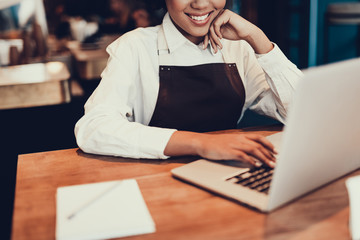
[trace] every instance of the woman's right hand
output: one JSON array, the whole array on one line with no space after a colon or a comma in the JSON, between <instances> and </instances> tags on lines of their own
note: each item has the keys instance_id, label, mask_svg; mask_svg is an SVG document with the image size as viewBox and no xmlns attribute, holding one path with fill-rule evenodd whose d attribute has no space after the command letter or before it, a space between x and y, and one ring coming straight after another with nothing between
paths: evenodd
<instances>
[{"instance_id":1,"label":"woman's right hand","mask_svg":"<svg viewBox=\"0 0 360 240\"><path fill-rule=\"evenodd\" d=\"M164 153L169 156L190 155L197 155L210 160L236 160L248 163L255 166L258 166L260 162L271 167L275 167L275 156L276 152L272 143L263 136L258 134L241 132L239 133L222 133L216 134L187 132L181 131L177 131L171 137L165 149Z\"/></svg>"},{"instance_id":2,"label":"woman's right hand","mask_svg":"<svg viewBox=\"0 0 360 240\"><path fill-rule=\"evenodd\" d=\"M232 41L243 40L247 41L252 47L256 53L261 54L267 53L273 49L273 45L261 29L256 26L239 15L227 9L220 12L210 25L209 32L204 38L204 42L203 46L205 50L210 42L216 54L218 48L222 49L222 44L220 39L224 38Z\"/></svg>"}]
</instances>

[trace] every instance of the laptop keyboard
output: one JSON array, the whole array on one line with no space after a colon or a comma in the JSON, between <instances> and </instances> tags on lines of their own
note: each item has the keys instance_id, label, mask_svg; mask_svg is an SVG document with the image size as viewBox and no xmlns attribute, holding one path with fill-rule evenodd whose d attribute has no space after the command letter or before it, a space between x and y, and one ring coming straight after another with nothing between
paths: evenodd
<instances>
[{"instance_id":1,"label":"laptop keyboard","mask_svg":"<svg viewBox=\"0 0 360 240\"><path fill-rule=\"evenodd\" d=\"M237 184L239 184L245 187L247 187L263 193L268 194L270 184L274 170L274 169L271 168L262 167L258 168L253 168L248 171L242 173L227 179L225 180Z\"/></svg>"}]
</instances>

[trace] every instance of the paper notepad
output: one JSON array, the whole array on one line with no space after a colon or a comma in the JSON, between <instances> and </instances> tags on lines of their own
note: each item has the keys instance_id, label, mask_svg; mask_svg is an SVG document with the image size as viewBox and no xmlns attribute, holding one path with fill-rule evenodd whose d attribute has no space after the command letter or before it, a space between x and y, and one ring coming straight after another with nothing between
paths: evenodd
<instances>
[{"instance_id":1,"label":"paper notepad","mask_svg":"<svg viewBox=\"0 0 360 240\"><path fill-rule=\"evenodd\" d=\"M61 240L80 239L104 239L121 237L155 232L155 225L141 194L137 182L133 179L128 180L114 181L96 183L63 187L57 188L56 221L56 239Z\"/></svg>"}]
</instances>

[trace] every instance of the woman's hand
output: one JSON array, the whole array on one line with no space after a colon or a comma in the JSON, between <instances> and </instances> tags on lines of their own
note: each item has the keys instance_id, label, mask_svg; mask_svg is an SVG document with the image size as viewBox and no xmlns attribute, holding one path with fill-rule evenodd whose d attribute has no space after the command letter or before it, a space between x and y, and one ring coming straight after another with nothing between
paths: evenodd
<instances>
[{"instance_id":1,"label":"woman's hand","mask_svg":"<svg viewBox=\"0 0 360 240\"><path fill-rule=\"evenodd\" d=\"M275 156L276 152L271 142L261 135L249 133L224 133L218 134L198 133L177 131L171 137L165 149L164 153L169 156L188 155L197 155L210 160L236 160L248 163L252 165L259 165L260 162L271 167L275 167Z\"/></svg>"},{"instance_id":2,"label":"woman's hand","mask_svg":"<svg viewBox=\"0 0 360 240\"><path fill-rule=\"evenodd\" d=\"M250 22L243 18L237 14L229 10L224 10L219 13L210 26L209 32L204 39L204 49L208 47L209 40L215 52L217 52L218 48L222 49L222 45L220 39L224 38L230 40L245 40L252 46L256 53L261 54L267 53L273 49L273 45L264 33L256 26Z\"/></svg>"},{"instance_id":3,"label":"woman's hand","mask_svg":"<svg viewBox=\"0 0 360 240\"><path fill-rule=\"evenodd\" d=\"M256 165L260 162L264 163L269 166L274 167L275 163L275 158L274 156L275 152L274 147L271 142L264 137L260 135L256 134L242 133L227 133L223 134L206 134L207 136L203 135L201 141L200 146L198 149L198 154L203 157L210 160L237 160L248 163L252 165Z\"/></svg>"}]
</instances>

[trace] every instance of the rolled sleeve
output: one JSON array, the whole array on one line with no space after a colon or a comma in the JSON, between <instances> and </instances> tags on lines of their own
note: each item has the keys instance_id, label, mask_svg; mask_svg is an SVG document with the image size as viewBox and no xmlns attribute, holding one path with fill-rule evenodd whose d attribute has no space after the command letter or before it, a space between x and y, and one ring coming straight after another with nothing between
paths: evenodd
<instances>
[{"instance_id":1,"label":"rolled sleeve","mask_svg":"<svg viewBox=\"0 0 360 240\"><path fill-rule=\"evenodd\" d=\"M257 82L257 87L252 87L248 89L257 89L249 92L252 102L249 108L257 112L274 118L284 123L288 109L292 100L298 81L302 78L303 74L283 53L275 43L274 48L269 52L265 54L255 54L255 58L263 74L256 74L256 70L251 70L249 76L249 81L253 81ZM254 86L254 83L249 84ZM255 66L253 69L257 69Z\"/></svg>"}]
</instances>

